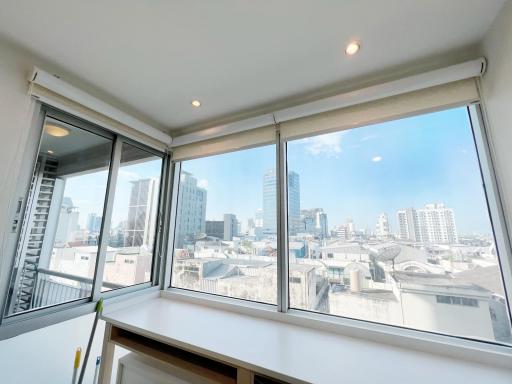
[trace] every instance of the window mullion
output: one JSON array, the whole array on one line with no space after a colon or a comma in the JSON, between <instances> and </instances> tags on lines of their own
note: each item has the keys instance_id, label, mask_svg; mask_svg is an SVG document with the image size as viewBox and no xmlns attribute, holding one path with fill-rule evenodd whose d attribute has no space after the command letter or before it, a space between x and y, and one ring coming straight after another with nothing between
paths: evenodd
<instances>
[{"instance_id":1,"label":"window mullion","mask_svg":"<svg viewBox=\"0 0 512 384\"><path fill-rule=\"evenodd\" d=\"M97 261L93 285L93 290L92 297L93 301L99 300L103 279L103 275L105 266L106 252L108 246L113 207L115 195L115 191L120 164L122 149L122 139L116 136L110 167L109 177L107 187L106 204L105 202L98 252Z\"/></svg>"},{"instance_id":2,"label":"window mullion","mask_svg":"<svg viewBox=\"0 0 512 384\"><path fill-rule=\"evenodd\" d=\"M276 165L277 169L276 176L276 182L277 226L277 244L278 248L277 263L277 278L278 282L277 287L278 295L277 299L278 311L283 312L287 312L289 307L288 278L288 243L287 239L288 235L287 226L287 173L286 150L286 142L280 138L279 126L276 132L277 141L276 150Z\"/></svg>"},{"instance_id":3,"label":"window mullion","mask_svg":"<svg viewBox=\"0 0 512 384\"><path fill-rule=\"evenodd\" d=\"M170 162L170 168L168 174L169 176L168 181L167 198L170 203L168 206L166 219L168 228L167 229L167 245L165 253L167 255L163 261L164 264L162 269L163 273L161 284L162 289L165 289L171 285L172 262L174 255L174 246L177 210L179 185L181 168L181 162L173 163L175 162ZM165 246L165 242L162 247L162 250Z\"/></svg>"}]
</instances>

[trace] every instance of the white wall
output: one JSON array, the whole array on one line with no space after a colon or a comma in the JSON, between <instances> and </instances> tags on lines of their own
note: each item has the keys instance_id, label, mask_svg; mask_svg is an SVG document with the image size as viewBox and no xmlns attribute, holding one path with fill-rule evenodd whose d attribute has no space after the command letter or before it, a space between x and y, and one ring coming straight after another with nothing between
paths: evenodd
<instances>
[{"instance_id":1,"label":"white wall","mask_svg":"<svg viewBox=\"0 0 512 384\"><path fill-rule=\"evenodd\" d=\"M512 224L512 99L512 1L509 0L502 9L483 41L481 47L483 53L488 60L487 71L482 80L482 88L489 126L488 128L496 162L495 166L503 197L508 224Z\"/></svg>"}]
</instances>

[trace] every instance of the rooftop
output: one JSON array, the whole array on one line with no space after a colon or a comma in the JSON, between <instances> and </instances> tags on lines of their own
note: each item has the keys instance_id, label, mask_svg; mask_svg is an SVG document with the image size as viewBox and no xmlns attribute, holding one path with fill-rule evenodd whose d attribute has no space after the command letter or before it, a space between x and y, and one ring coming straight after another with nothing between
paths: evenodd
<instances>
[{"instance_id":1,"label":"rooftop","mask_svg":"<svg viewBox=\"0 0 512 384\"><path fill-rule=\"evenodd\" d=\"M488 293L489 290L473 283L463 281L460 279L455 279L447 274L418 273L412 272L395 272L397 271L391 273L392 278L397 282L401 284L402 287L409 285L419 285L431 287L448 288L455 288L467 290L471 290L482 293Z\"/></svg>"}]
</instances>

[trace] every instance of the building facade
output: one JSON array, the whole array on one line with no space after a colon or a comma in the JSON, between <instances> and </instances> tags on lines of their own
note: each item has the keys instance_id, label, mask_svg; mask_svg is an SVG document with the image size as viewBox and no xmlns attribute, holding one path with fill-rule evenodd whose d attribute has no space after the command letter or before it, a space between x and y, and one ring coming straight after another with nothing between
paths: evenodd
<instances>
[{"instance_id":1,"label":"building facade","mask_svg":"<svg viewBox=\"0 0 512 384\"><path fill-rule=\"evenodd\" d=\"M377 220L376 229L376 236L378 239L385 240L389 238L390 238L390 228L389 224L388 215L385 213L381 213L383 214L380 214Z\"/></svg>"},{"instance_id":2,"label":"building facade","mask_svg":"<svg viewBox=\"0 0 512 384\"><path fill-rule=\"evenodd\" d=\"M263 235L277 235L277 208L276 203L277 179L275 170L271 169L264 174L263 183ZM300 200L300 177L296 172L290 171L288 174L288 224L289 232L293 235L301 231Z\"/></svg>"},{"instance_id":3,"label":"building facade","mask_svg":"<svg viewBox=\"0 0 512 384\"><path fill-rule=\"evenodd\" d=\"M204 234L206 230L205 226L207 221L205 219L206 215L207 193L206 189L202 188L197 185L197 179L187 172L182 171L178 196L178 206L176 223L175 236L176 248L182 248L188 238L194 237L200 234Z\"/></svg>"},{"instance_id":4,"label":"building facade","mask_svg":"<svg viewBox=\"0 0 512 384\"><path fill-rule=\"evenodd\" d=\"M227 241L231 241L234 237L238 236L238 221L235 214L224 214L223 229L223 235L224 233L223 239Z\"/></svg>"},{"instance_id":5,"label":"building facade","mask_svg":"<svg viewBox=\"0 0 512 384\"><path fill-rule=\"evenodd\" d=\"M420 209L409 208L397 211L398 231L398 237L402 240L443 244L458 244L458 237L453 210L444 206L444 204L438 203L433 204L427 204L424 208Z\"/></svg>"}]
</instances>

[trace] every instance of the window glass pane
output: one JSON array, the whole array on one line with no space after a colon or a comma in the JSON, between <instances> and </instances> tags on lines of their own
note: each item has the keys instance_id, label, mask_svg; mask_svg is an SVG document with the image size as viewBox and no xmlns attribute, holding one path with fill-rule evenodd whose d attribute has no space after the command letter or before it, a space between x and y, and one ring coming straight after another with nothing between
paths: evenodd
<instances>
[{"instance_id":1,"label":"window glass pane","mask_svg":"<svg viewBox=\"0 0 512 384\"><path fill-rule=\"evenodd\" d=\"M157 228L157 221L160 187L160 181L163 161L161 157L152 154L127 143L123 143L122 148L121 161L116 184L110 234L106 257L102 291L143 283L151 281L151 276Z\"/></svg>"},{"instance_id":2,"label":"window glass pane","mask_svg":"<svg viewBox=\"0 0 512 384\"><path fill-rule=\"evenodd\" d=\"M502 277L467 108L458 108L345 131L292 141L287 144L287 157L289 173L288 186L290 305L295 308L435 332L511 344L511 329Z\"/></svg>"},{"instance_id":3,"label":"window glass pane","mask_svg":"<svg viewBox=\"0 0 512 384\"><path fill-rule=\"evenodd\" d=\"M276 237L276 202L275 145L262 147L182 162L179 187L172 274L172 286L226 296L268 303L276 303L277 290L276 256L277 252Z\"/></svg>"},{"instance_id":4,"label":"window glass pane","mask_svg":"<svg viewBox=\"0 0 512 384\"><path fill-rule=\"evenodd\" d=\"M36 165L33 174L21 230L11 282L7 308L7 315L41 307L57 304L90 296L98 249L98 238L101 226L112 147L112 141L102 136L47 118Z\"/></svg>"}]
</instances>

